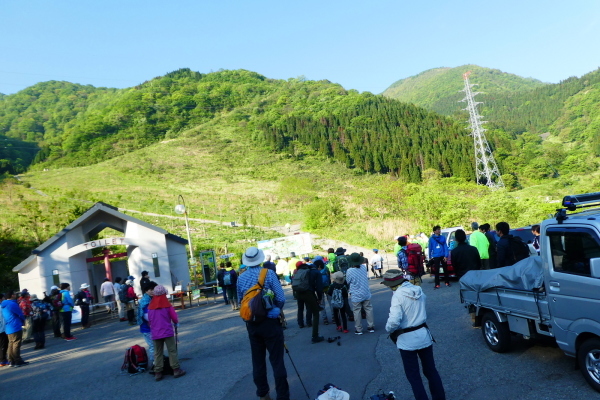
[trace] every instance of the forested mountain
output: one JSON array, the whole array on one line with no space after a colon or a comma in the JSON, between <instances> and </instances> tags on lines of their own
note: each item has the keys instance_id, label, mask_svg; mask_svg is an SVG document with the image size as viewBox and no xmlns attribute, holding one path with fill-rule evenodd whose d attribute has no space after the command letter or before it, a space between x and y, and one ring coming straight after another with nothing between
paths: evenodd
<instances>
[{"instance_id":1,"label":"forested mountain","mask_svg":"<svg viewBox=\"0 0 600 400\"><path fill-rule=\"evenodd\" d=\"M466 107L466 103L459 102L464 98L464 93L460 92L464 87L463 74L468 71L472 71L471 82L479 85L475 89L489 96L505 95L517 92L526 91L547 85L538 80L530 78L524 78L495 69L486 68L475 65L465 65L454 68L436 68L425 71L417 75L397 81L383 92L384 96L411 103L445 115L455 114ZM483 94L478 97L478 101L483 101Z\"/></svg>"},{"instance_id":2,"label":"forested mountain","mask_svg":"<svg viewBox=\"0 0 600 400\"><path fill-rule=\"evenodd\" d=\"M43 147L36 160L44 165L87 165L145 147L158 141L178 137L183 131L220 117L220 123L244 127L248 132L248 139L276 150L293 152L296 143L308 144L321 154L363 171L391 173L418 183L424 170L430 168L439 170L443 176L455 176L473 179L470 157L470 142L463 127L450 119L414 106L370 94L345 89L327 81L306 81L302 79L270 80L259 74L242 70L204 74L182 69L129 89L117 90L67 84L63 82L46 82L0 100L0 132L8 137L37 142Z\"/></svg>"},{"instance_id":3,"label":"forested mountain","mask_svg":"<svg viewBox=\"0 0 600 400\"><path fill-rule=\"evenodd\" d=\"M36 154L34 161L36 168L89 165L143 148L163 140L188 135L210 135L210 123L243 129L249 142L277 152L296 154L296 146L309 146L320 154L358 171L388 173L412 182L420 182L426 169L438 170L444 177L452 176L474 180L472 142L465 124L466 115L458 111L465 104L456 102L462 98L462 72L472 70L471 82L481 84L477 89L486 92L477 98L485 103L481 111L488 121L488 138L500 167L512 187L533 184L541 179L572 173L586 173L596 168L600 141L594 133L598 123L597 102L600 71L552 85L495 70L470 65L462 67L434 69L396 83L385 93L400 96L405 102L347 89L327 81L307 81L303 79L274 80L246 70L222 71L207 74L181 69L128 89L98 88L53 81L37 84L18 93L0 98L0 134L10 140L27 142L20 147L39 146L41 151L22 149L30 156ZM31 161L13 146L10 153L0 153L5 172L19 172ZM420 105L448 114L452 114L452 118L419 107Z\"/></svg>"}]
</instances>

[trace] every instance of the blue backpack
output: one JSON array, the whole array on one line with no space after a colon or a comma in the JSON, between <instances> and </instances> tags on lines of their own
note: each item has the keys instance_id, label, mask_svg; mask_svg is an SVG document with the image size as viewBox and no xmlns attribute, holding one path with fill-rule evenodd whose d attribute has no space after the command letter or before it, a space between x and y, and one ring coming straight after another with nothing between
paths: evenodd
<instances>
[{"instance_id":1,"label":"blue backpack","mask_svg":"<svg viewBox=\"0 0 600 400\"><path fill-rule=\"evenodd\" d=\"M323 285L323 287L329 287L331 283L330 278L328 272L329 272L327 268L325 267L319 272L321 272L321 276Z\"/></svg>"},{"instance_id":2,"label":"blue backpack","mask_svg":"<svg viewBox=\"0 0 600 400\"><path fill-rule=\"evenodd\" d=\"M223 276L223 285L226 286L231 285L231 275L230 271L225 271L224 275Z\"/></svg>"}]
</instances>

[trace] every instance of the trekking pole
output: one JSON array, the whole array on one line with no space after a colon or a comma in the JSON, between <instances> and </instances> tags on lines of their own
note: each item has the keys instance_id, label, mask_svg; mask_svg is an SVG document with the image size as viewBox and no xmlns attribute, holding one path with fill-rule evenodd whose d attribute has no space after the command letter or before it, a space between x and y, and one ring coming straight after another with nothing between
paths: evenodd
<instances>
[{"instance_id":1,"label":"trekking pole","mask_svg":"<svg viewBox=\"0 0 600 400\"><path fill-rule=\"evenodd\" d=\"M292 359L288 348L286 344L284 342L284 347L286 352L288 355L293 366L302 385L306 395L309 400L310 400L310 397L306 388L302 380L294 363Z\"/></svg>"}]
</instances>

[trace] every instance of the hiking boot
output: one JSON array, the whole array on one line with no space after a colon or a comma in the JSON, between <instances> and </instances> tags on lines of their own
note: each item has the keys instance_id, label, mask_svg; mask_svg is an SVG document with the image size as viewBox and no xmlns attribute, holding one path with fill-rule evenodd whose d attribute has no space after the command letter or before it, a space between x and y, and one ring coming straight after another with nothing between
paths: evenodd
<instances>
[{"instance_id":1,"label":"hiking boot","mask_svg":"<svg viewBox=\"0 0 600 400\"><path fill-rule=\"evenodd\" d=\"M268 395L270 394L268 394L264 396L259 398L259 400L272 400L270 396Z\"/></svg>"},{"instance_id":2,"label":"hiking boot","mask_svg":"<svg viewBox=\"0 0 600 400\"><path fill-rule=\"evenodd\" d=\"M369 327L367 328L368 332L372 333L376 332L375 331L374 327Z\"/></svg>"},{"instance_id":3,"label":"hiking boot","mask_svg":"<svg viewBox=\"0 0 600 400\"><path fill-rule=\"evenodd\" d=\"M156 372L155 375L155 381L160 381L162 380L164 376L162 372Z\"/></svg>"},{"instance_id":4,"label":"hiking boot","mask_svg":"<svg viewBox=\"0 0 600 400\"><path fill-rule=\"evenodd\" d=\"M313 337L312 339L312 343L318 343L324 341L324 337L323 336L319 336L317 337Z\"/></svg>"},{"instance_id":5,"label":"hiking boot","mask_svg":"<svg viewBox=\"0 0 600 400\"><path fill-rule=\"evenodd\" d=\"M440 287L440 285L436 285L435 284L434 289L439 289Z\"/></svg>"},{"instance_id":6,"label":"hiking boot","mask_svg":"<svg viewBox=\"0 0 600 400\"><path fill-rule=\"evenodd\" d=\"M342 326L337 326L336 329L337 331L341 332L342 330Z\"/></svg>"},{"instance_id":7,"label":"hiking boot","mask_svg":"<svg viewBox=\"0 0 600 400\"><path fill-rule=\"evenodd\" d=\"M349 333L349 330L345 329L344 328L343 333Z\"/></svg>"},{"instance_id":8,"label":"hiking boot","mask_svg":"<svg viewBox=\"0 0 600 400\"><path fill-rule=\"evenodd\" d=\"M361 331L362 332L356 331L355 330L355 335L363 335L363 332Z\"/></svg>"},{"instance_id":9,"label":"hiking boot","mask_svg":"<svg viewBox=\"0 0 600 400\"><path fill-rule=\"evenodd\" d=\"M29 365L29 362L22 361L18 363L11 363L10 367L17 368L23 366Z\"/></svg>"},{"instance_id":10,"label":"hiking boot","mask_svg":"<svg viewBox=\"0 0 600 400\"><path fill-rule=\"evenodd\" d=\"M174 370L174 378L178 378L184 376L186 373L186 371L180 368Z\"/></svg>"}]
</instances>

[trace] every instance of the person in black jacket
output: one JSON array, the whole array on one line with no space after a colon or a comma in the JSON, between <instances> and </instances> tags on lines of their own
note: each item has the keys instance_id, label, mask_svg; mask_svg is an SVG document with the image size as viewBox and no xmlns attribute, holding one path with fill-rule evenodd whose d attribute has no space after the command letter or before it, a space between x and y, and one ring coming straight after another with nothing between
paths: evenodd
<instances>
[{"instance_id":1,"label":"person in black jacket","mask_svg":"<svg viewBox=\"0 0 600 400\"><path fill-rule=\"evenodd\" d=\"M149 275L148 271L142 271L141 275L142 275L140 282L141 293L143 294L147 292L146 286L150 281Z\"/></svg>"},{"instance_id":2,"label":"person in black jacket","mask_svg":"<svg viewBox=\"0 0 600 400\"><path fill-rule=\"evenodd\" d=\"M490 231L490 224L486 223L480 226L480 230L482 230L488 240L489 244L488 250L489 256L489 269L493 269L497 267L497 252L496 245L497 245L495 232Z\"/></svg>"},{"instance_id":3,"label":"person in black jacket","mask_svg":"<svg viewBox=\"0 0 600 400\"><path fill-rule=\"evenodd\" d=\"M472 246L466 242L466 234L464 230L460 229L455 232L455 237L457 245L451 252L451 258L453 267L458 278L462 277L467 272L470 270L477 270L481 269L481 260L479 252L476 247Z\"/></svg>"},{"instance_id":4,"label":"person in black jacket","mask_svg":"<svg viewBox=\"0 0 600 400\"><path fill-rule=\"evenodd\" d=\"M323 341L324 337L319 335L318 331L319 327L319 312L323 309L319 306L322 303L323 289L321 274L312 264L310 265L300 262L297 263L297 271L304 269L309 269L309 290L301 291L296 291L296 295L298 300L299 306L298 312L300 318L300 307L301 301L307 308L307 315L309 310L312 317L312 343L317 343ZM295 278L299 274L295 273Z\"/></svg>"}]
</instances>

